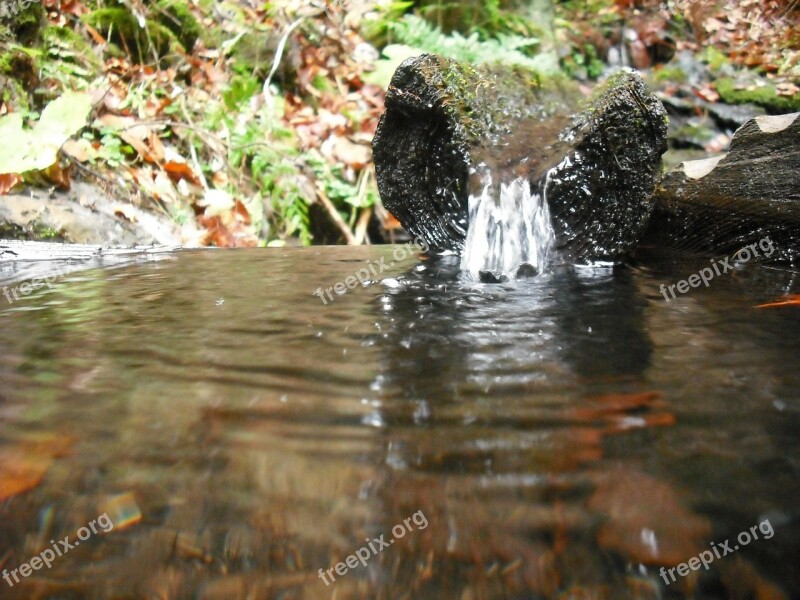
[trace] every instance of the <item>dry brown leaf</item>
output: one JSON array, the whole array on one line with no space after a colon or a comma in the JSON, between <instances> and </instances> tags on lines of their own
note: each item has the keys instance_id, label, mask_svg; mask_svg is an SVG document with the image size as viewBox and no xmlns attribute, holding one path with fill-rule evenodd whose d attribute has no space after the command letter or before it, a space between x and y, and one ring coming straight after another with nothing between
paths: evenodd
<instances>
[{"instance_id":1,"label":"dry brown leaf","mask_svg":"<svg viewBox=\"0 0 800 600\"><path fill-rule=\"evenodd\" d=\"M195 185L201 185L201 182L188 163L171 160L164 163L163 167L173 181L177 181L184 179Z\"/></svg>"},{"instance_id":2,"label":"dry brown leaf","mask_svg":"<svg viewBox=\"0 0 800 600\"><path fill-rule=\"evenodd\" d=\"M357 170L363 169L371 161L371 151L369 146L360 144L353 143L346 137L335 136L333 147L333 157L338 161L352 167Z\"/></svg>"},{"instance_id":3,"label":"dry brown leaf","mask_svg":"<svg viewBox=\"0 0 800 600\"><path fill-rule=\"evenodd\" d=\"M606 519L598 532L598 543L601 547L613 550L635 563L654 565L675 565L697 555L701 550L705 549L704 542L711 533L711 526L707 519L692 512L686 508L679 493L668 483L632 469L629 464L621 464L610 472L601 474L597 488L589 502L589 508Z\"/></svg>"},{"instance_id":4,"label":"dry brown leaf","mask_svg":"<svg viewBox=\"0 0 800 600\"><path fill-rule=\"evenodd\" d=\"M251 221L251 217L249 212L246 206L240 201L236 200L232 211L238 218L242 223L246 225L250 225Z\"/></svg>"},{"instance_id":5,"label":"dry brown leaf","mask_svg":"<svg viewBox=\"0 0 800 600\"><path fill-rule=\"evenodd\" d=\"M148 139L148 143L151 151L151 155L155 162L160 162L164 159L165 155L165 151L164 146L156 132L150 132Z\"/></svg>"},{"instance_id":6,"label":"dry brown leaf","mask_svg":"<svg viewBox=\"0 0 800 600\"><path fill-rule=\"evenodd\" d=\"M51 457L44 455L32 455L20 448L0 448L0 502L36 487L44 477L52 461Z\"/></svg>"},{"instance_id":7,"label":"dry brown leaf","mask_svg":"<svg viewBox=\"0 0 800 600\"><path fill-rule=\"evenodd\" d=\"M90 141L83 138L76 139L70 139L65 142L61 149L66 155L75 160L82 163L89 161L97 156L97 152Z\"/></svg>"},{"instance_id":8,"label":"dry brown leaf","mask_svg":"<svg viewBox=\"0 0 800 600\"><path fill-rule=\"evenodd\" d=\"M12 188L19 184L23 182L23 178L17 174L0 174L0 195L7 195Z\"/></svg>"},{"instance_id":9,"label":"dry brown leaf","mask_svg":"<svg viewBox=\"0 0 800 600\"><path fill-rule=\"evenodd\" d=\"M148 162L156 162L151 154L147 145L142 139L128 131L123 130L118 133L120 138L134 149L140 157Z\"/></svg>"},{"instance_id":10,"label":"dry brown leaf","mask_svg":"<svg viewBox=\"0 0 800 600\"><path fill-rule=\"evenodd\" d=\"M141 168L130 168L129 173L147 195L166 203L174 203L178 202L178 195L174 185L167 174L162 170L154 171L152 167L148 166Z\"/></svg>"},{"instance_id":11,"label":"dry brown leaf","mask_svg":"<svg viewBox=\"0 0 800 600\"><path fill-rule=\"evenodd\" d=\"M800 305L800 295L789 295L782 299L772 302L758 305L754 308L769 308L787 306L795 306Z\"/></svg>"},{"instance_id":12,"label":"dry brown leaf","mask_svg":"<svg viewBox=\"0 0 800 600\"><path fill-rule=\"evenodd\" d=\"M59 189L66 190L70 190L70 171L69 167L64 169L57 163L55 163L41 172L47 180L57 186Z\"/></svg>"},{"instance_id":13,"label":"dry brown leaf","mask_svg":"<svg viewBox=\"0 0 800 600\"><path fill-rule=\"evenodd\" d=\"M800 87L790 82L784 82L776 85L776 91L777 95L782 96L792 97L796 95L800 94Z\"/></svg>"},{"instance_id":14,"label":"dry brown leaf","mask_svg":"<svg viewBox=\"0 0 800 600\"><path fill-rule=\"evenodd\" d=\"M74 439L57 434L35 434L13 446L0 447L0 501L4 500L34 488L41 482L54 459L66 455L73 443Z\"/></svg>"}]
</instances>

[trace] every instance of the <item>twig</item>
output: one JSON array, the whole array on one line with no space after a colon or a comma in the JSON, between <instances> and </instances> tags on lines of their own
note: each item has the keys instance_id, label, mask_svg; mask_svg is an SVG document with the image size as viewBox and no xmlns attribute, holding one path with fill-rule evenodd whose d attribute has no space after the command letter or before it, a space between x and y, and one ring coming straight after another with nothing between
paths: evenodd
<instances>
[{"instance_id":1,"label":"twig","mask_svg":"<svg viewBox=\"0 0 800 600\"><path fill-rule=\"evenodd\" d=\"M195 170L204 190L209 191L208 183L205 177L198 159L197 153L192 140L189 140L189 148ZM190 125L195 126L186 108L184 100L184 96L181 96L180 106L183 114L186 120Z\"/></svg>"},{"instance_id":2,"label":"twig","mask_svg":"<svg viewBox=\"0 0 800 600\"><path fill-rule=\"evenodd\" d=\"M369 239L367 233L367 229L373 212L371 206L362 211L356 226L355 237L355 243L358 245L365 243L369 243Z\"/></svg>"},{"instance_id":3,"label":"twig","mask_svg":"<svg viewBox=\"0 0 800 600\"><path fill-rule=\"evenodd\" d=\"M348 225L344 221L336 208L331 201L322 190L318 188L317 193L317 197L330 216L334 223L343 235L348 245L358 245L359 243Z\"/></svg>"},{"instance_id":4,"label":"twig","mask_svg":"<svg viewBox=\"0 0 800 600\"><path fill-rule=\"evenodd\" d=\"M266 79L263 86L263 94L265 101L271 104L271 100L272 98L270 90L271 81L276 72L279 67L286 44L290 35L304 20L302 17L295 20L289 27L280 40L276 50L276 53L271 70Z\"/></svg>"}]
</instances>

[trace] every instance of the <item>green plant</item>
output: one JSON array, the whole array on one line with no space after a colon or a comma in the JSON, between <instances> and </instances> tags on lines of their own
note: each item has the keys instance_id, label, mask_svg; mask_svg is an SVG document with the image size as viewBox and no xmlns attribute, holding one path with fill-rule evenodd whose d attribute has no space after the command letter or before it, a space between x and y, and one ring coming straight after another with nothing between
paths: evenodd
<instances>
[{"instance_id":1,"label":"green plant","mask_svg":"<svg viewBox=\"0 0 800 600\"><path fill-rule=\"evenodd\" d=\"M414 0L404 0L402 1L397 1L386 4L379 4L375 6L375 10L367 16L361 26L361 32L363 36L379 46L383 46L390 43L390 29L391 25L402 18L414 5Z\"/></svg>"},{"instance_id":2,"label":"green plant","mask_svg":"<svg viewBox=\"0 0 800 600\"><path fill-rule=\"evenodd\" d=\"M567 58L563 60L563 66L564 70L569 76L578 78L582 75L591 79L596 79L600 77L605 69L605 64L599 57L595 46L587 43L581 48L573 48L572 52Z\"/></svg>"},{"instance_id":3,"label":"green plant","mask_svg":"<svg viewBox=\"0 0 800 600\"><path fill-rule=\"evenodd\" d=\"M533 20L533 11L522 10L509 6L509 2L501 0L469 0L463 1L423 0L416 3L420 14L447 33L458 32L467 36L477 33L482 41L496 38L500 35L518 35L524 37L536 37L549 27ZM546 22L550 17L540 14ZM531 17L523 16L527 12Z\"/></svg>"},{"instance_id":4,"label":"green plant","mask_svg":"<svg viewBox=\"0 0 800 600\"><path fill-rule=\"evenodd\" d=\"M116 133L112 129L104 128L100 133L100 144L97 152L97 156L92 162L99 160L113 167L118 167L124 163L126 147ZM131 148L127 147L128 151Z\"/></svg>"},{"instance_id":5,"label":"green plant","mask_svg":"<svg viewBox=\"0 0 800 600\"><path fill-rule=\"evenodd\" d=\"M252 118L240 119L238 113L230 113L222 119L232 130L229 160L232 167L249 169L250 175L260 195L266 199L266 204L271 213L280 237L298 237L305 246L311 243L309 204L315 200L308 190L307 180L302 171L302 161L299 156L298 142L293 131L282 126L279 119L282 114L282 107L278 106L271 111L266 105ZM235 96L248 86L243 82L230 89L226 103L232 102Z\"/></svg>"},{"instance_id":6,"label":"green plant","mask_svg":"<svg viewBox=\"0 0 800 600\"><path fill-rule=\"evenodd\" d=\"M512 34L498 34L496 39L482 40L479 34L475 32L466 37L456 32L446 35L443 31L419 16L408 14L398 21L387 26L393 41L425 52L434 53L463 62L474 64L497 62L510 66L520 66L541 74L550 75L558 72L557 60L548 53L537 54L534 58L530 55L533 49L538 47L539 39Z\"/></svg>"}]
</instances>

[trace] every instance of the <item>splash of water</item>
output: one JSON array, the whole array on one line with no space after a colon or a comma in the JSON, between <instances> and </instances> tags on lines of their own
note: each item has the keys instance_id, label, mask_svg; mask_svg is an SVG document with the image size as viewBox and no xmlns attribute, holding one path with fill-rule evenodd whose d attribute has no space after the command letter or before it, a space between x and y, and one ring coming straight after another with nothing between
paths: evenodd
<instances>
[{"instance_id":1,"label":"splash of water","mask_svg":"<svg viewBox=\"0 0 800 600\"><path fill-rule=\"evenodd\" d=\"M481 192L469 196L469 225L464 249L461 260L461 269L471 279L483 281L501 281L535 275L543 272L555 237L546 200L546 184L542 196L532 192L529 182L523 178L518 178L508 183L495 184L490 170L482 165L480 171Z\"/></svg>"}]
</instances>

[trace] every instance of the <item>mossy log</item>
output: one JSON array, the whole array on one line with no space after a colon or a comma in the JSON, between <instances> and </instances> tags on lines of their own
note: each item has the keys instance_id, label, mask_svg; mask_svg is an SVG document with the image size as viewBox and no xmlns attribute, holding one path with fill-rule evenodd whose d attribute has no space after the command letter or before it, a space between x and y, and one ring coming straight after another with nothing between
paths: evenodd
<instances>
[{"instance_id":1,"label":"mossy log","mask_svg":"<svg viewBox=\"0 0 800 600\"><path fill-rule=\"evenodd\" d=\"M436 250L462 251L468 225L468 198L480 190L475 171L488 167L498 182L526 177L533 191L547 198L556 236L556 247L572 259L614 259L635 247L653 209L650 198L661 172L661 156L666 149L666 114L660 102L647 91L640 77L632 72L620 73L588 101L579 102L580 91L561 81L542 82L527 72L500 67L473 67L429 54L404 62L395 73L386 97L386 110L379 125L373 145L378 184L383 202L411 234Z\"/></svg>"},{"instance_id":2,"label":"mossy log","mask_svg":"<svg viewBox=\"0 0 800 600\"><path fill-rule=\"evenodd\" d=\"M650 243L703 254L721 254L735 252L768 236L776 251L770 256L760 257L769 261L795 262L800 250L800 112L777 116L761 116L751 120L735 132L729 152L717 157L683 163L666 175L656 190L654 211L644 239Z\"/></svg>"}]
</instances>

